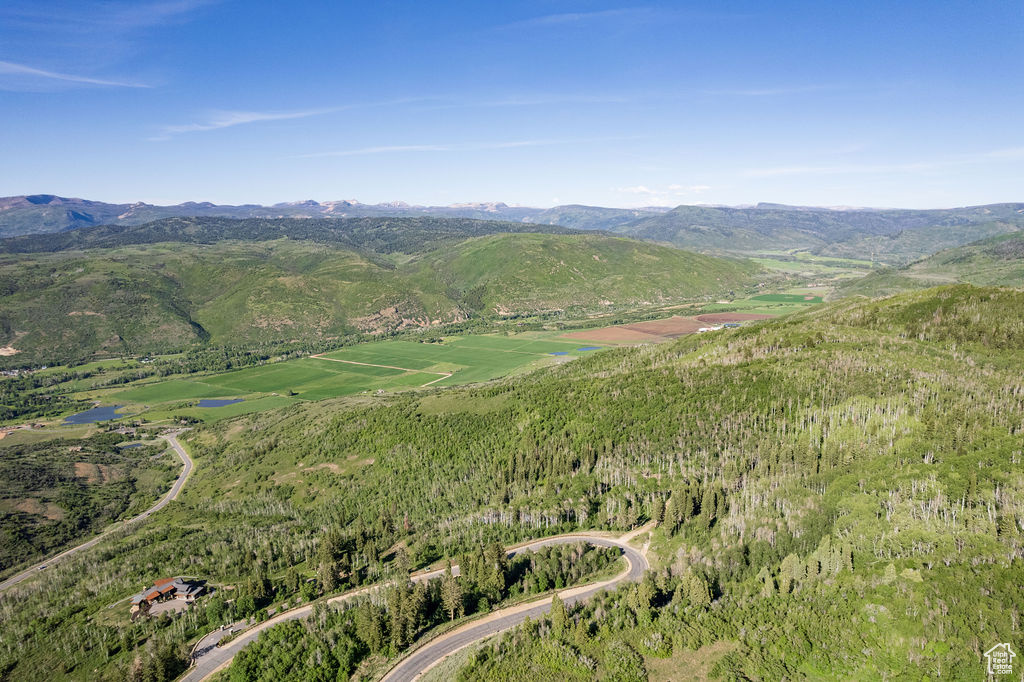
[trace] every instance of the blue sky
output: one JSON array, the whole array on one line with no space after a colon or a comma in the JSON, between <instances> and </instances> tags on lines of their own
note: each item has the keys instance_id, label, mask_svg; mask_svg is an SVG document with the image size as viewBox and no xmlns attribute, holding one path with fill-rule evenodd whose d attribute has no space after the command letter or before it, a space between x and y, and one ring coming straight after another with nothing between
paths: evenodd
<instances>
[{"instance_id":1,"label":"blue sky","mask_svg":"<svg viewBox=\"0 0 1024 682\"><path fill-rule=\"evenodd\" d=\"M402 200L423 205L490 200L538 206L571 203L618 206L775 202L814 205L938 207L1024 200L1024 2L693 2L620 4L607 2L312 2L185 0L92 3L6 0L0 8L0 195L46 192L109 201L264 203L308 199Z\"/></svg>"}]
</instances>

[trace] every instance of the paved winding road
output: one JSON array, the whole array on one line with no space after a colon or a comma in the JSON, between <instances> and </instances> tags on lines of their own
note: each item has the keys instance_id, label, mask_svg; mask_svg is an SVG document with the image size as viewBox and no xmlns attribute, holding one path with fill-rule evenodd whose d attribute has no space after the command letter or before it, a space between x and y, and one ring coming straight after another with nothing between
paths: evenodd
<instances>
[{"instance_id":1,"label":"paved winding road","mask_svg":"<svg viewBox=\"0 0 1024 682\"><path fill-rule=\"evenodd\" d=\"M478 641L512 628L529 618L536 620L551 609L551 598L539 600L497 611L483 618L460 627L427 643L402 660L383 677L381 682L411 682L452 654ZM644 555L620 540L582 535L554 538L527 545L527 550L549 545L583 541L596 546L621 548L629 565L626 570L613 578L599 583L564 590L558 593L567 606L586 600L601 590L626 581L638 582L649 567Z\"/></svg>"},{"instance_id":2,"label":"paved winding road","mask_svg":"<svg viewBox=\"0 0 1024 682\"><path fill-rule=\"evenodd\" d=\"M401 680L412 680L453 652L478 640L517 625L527 617L536 618L550 608L550 597L542 600L500 610L448 633L419 648L393 668L384 678L390 682ZM228 666L240 650L258 638L260 632L282 622L304 618L311 613L314 605L310 604L280 614L254 627L222 647L216 645L231 630L220 630L210 633L197 644L193 652L194 664L178 682L199 682L208 678L214 673ZM637 581L648 568L648 563L640 552L626 544L627 536L618 539L582 534L573 534L536 541L509 550L509 555L552 545L585 542L596 546L621 548L629 564L627 570L609 580L596 584L565 590L559 593L568 605L588 598L601 589L609 587L625 580ZM328 600L327 604L339 604L382 588L379 584L352 591ZM445 570L439 569L413 575L411 581L420 582L440 577ZM452 566L453 574L459 575L459 566Z\"/></svg>"},{"instance_id":3,"label":"paved winding road","mask_svg":"<svg viewBox=\"0 0 1024 682\"><path fill-rule=\"evenodd\" d=\"M124 527L143 520L164 507L171 501L177 498L193 467L192 461L177 439L178 431L163 436L181 460L184 466L181 473L175 481L170 490L160 500L147 510L85 542L47 559L15 575L0 583L0 592L34 575L43 568L54 564L95 545L112 533Z\"/></svg>"}]
</instances>

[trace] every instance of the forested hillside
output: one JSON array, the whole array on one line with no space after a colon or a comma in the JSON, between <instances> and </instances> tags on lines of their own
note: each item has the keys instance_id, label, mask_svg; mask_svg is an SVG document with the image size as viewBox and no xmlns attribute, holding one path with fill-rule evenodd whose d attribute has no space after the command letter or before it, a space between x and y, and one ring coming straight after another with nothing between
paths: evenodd
<instances>
[{"instance_id":1,"label":"forested hillside","mask_svg":"<svg viewBox=\"0 0 1024 682\"><path fill-rule=\"evenodd\" d=\"M1024 429L1024 386L1019 369L1024 359L1024 292L959 285L871 302L852 300L732 331L686 337L666 345L604 352L546 371L481 387L322 402L222 422L188 436L197 469L179 501L131 536L113 539L11 593L0 613L0 668L11 679L43 679L54 671L78 679L123 679L129 669L175 671L187 639L239 614L228 609L195 610L172 622L123 623L99 615L154 575L185 573L244 587L255 605L292 600L304 575L305 596L370 581L485 545L583 528L627 529L652 518L657 521L649 558L655 570L643 582L566 614L567 621L531 625L499 648L476 655L462 679L592 679L599 676L639 679L660 660L693 660L718 642L716 672L730 679L976 678L982 650L1013 638L1024 602L1020 590L1024 480L1019 471ZM314 618L309 633L281 633L295 661L307 660L332 626ZM286 679L301 679L302 666L286 671ZM370 647L356 632L351 647ZM338 632L354 633L343 616Z\"/></svg>"},{"instance_id":2,"label":"forested hillside","mask_svg":"<svg viewBox=\"0 0 1024 682\"><path fill-rule=\"evenodd\" d=\"M633 237L670 243L683 248L744 253L804 249L819 255L873 260L883 263L902 264L943 249L1024 228L1024 204L1007 204L936 210L866 209L839 210L760 204L752 208L697 206L680 206L665 214L641 219L613 228L616 232Z\"/></svg>"},{"instance_id":3,"label":"forested hillside","mask_svg":"<svg viewBox=\"0 0 1024 682\"><path fill-rule=\"evenodd\" d=\"M475 221L416 218L411 219L283 220L170 219L133 228L97 227L46 237L23 237L0 242L0 316L0 346L11 345L20 353L7 362L30 363L83 360L96 354L157 353L200 345L302 340L312 342L358 332L383 332L410 327L423 327L480 316L570 309L587 310L719 296L757 284L761 270L748 262L704 256L653 244L589 233L571 234L559 227L544 235L523 231L537 227Z\"/></svg>"},{"instance_id":4,"label":"forested hillside","mask_svg":"<svg viewBox=\"0 0 1024 682\"><path fill-rule=\"evenodd\" d=\"M957 281L989 286L1024 287L1024 232L1014 232L982 240L960 247L945 250L898 269L888 269L872 273L861 279L849 281L840 286L833 297L839 297L857 294L873 296L888 295L902 291L924 288Z\"/></svg>"},{"instance_id":5,"label":"forested hillside","mask_svg":"<svg viewBox=\"0 0 1024 682\"><path fill-rule=\"evenodd\" d=\"M418 261L418 278L437 278L448 288L467 293L464 298L471 307L524 314L536 310L579 308L582 302L641 305L690 297L719 295L752 280L759 272L758 267L746 261L718 258L622 238L612 239L598 235L499 234L468 241L451 250L440 250Z\"/></svg>"},{"instance_id":6,"label":"forested hillside","mask_svg":"<svg viewBox=\"0 0 1024 682\"><path fill-rule=\"evenodd\" d=\"M199 244L214 244L228 239L259 242L285 238L300 241L309 241L382 254L421 252L473 237L498 233L535 232L566 234L575 231L557 226L539 227L499 221L428 217L416 218L235 219L202 217L182 217L163 219L138 225L104 225L64 232L56 235L30 235L0 240L0 252L15 253L48 252L116 247L171 242Z\"/></svg>"}]
</instances>

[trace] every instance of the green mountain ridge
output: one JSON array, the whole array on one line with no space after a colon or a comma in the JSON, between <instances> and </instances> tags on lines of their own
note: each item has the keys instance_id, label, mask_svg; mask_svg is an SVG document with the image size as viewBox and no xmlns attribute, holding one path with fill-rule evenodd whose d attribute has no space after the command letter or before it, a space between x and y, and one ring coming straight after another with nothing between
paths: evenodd
<instances>
[{"instance_id":1,"label":"green mountain ridge","mask_svg":"<svg viewBox=\"0 0 1024 682\"><path fill-rule=\"evenodd\" d=\"M599 353L544 371L480 386L311 403L196 428L186 436L196 468L180 499L126 537L114 537L27 583L0 616L0 627L16 644L0 650L0 669L12 679L49 679L55 670L72 679L121 680L134 668L173 678L186 664L187 642L259 609L357 586L494 546L586 528L623 532L652 520L658 524L646 540L652 571L644 580L571 609L557 624L542 618L468 657L456 679L644 679L655 666L675 671L718 646L713 676L726 679L970 679L983 677L985 647L1014 638L1024 598L1019 588L1024 532L1024 482L1019 465L1024 396L1019 387L1024 291L956 285L872 301L850 299L732 331L694 335L667 344ZM314 659L324 680L346 676L368 660L380 669L449 616L390 593L376 604L267 631L276 667L283 679L304 679ZM155 570L238 586L231 606L214 598L185 618L134 623L107 608L150 581ZM481 603L480 582L463 582L467 604Z\"/></svg>"},{"instance_id":2,"label":"green mountain ridge","mask_svg":"<svg viewBox=\"0 0 1024 682\"><path fill-rule=\"evenodd\" d=\"M995 235L1024 229L1024 204L1005 204L937 210L871 209L837 210L762 204L752 208L680 206L665 214L638 220L616 227L612 231L633 237L669 243L682 248L743 253L781 251L795 249L809 250L816 255L876 260L883 263L902 264L945 248L957 246Z\"/></svg>"},{"instance_id":3,"label":"green mountain ridge","mask_svg":"<svg viewBox=\"0 0 1024 682\"><path fill-rule=\"evenodd\" d=\"M541 310L592 309L716 296L753 285L760 269L750 263L694 254L654 244L591 233L496 233L509 225L432 219L347 220L333 232L311 221L228 221L221 219L171 219L125 231L120 228L87 228L52 239L50 252L23 253L25 243L38 244L38 236L4 241L9 253L0 253L0 343L22 351L10 361L82 359L97 353L151 353L209 342L224 344L325 339L357 332L378 332L464 320L469 316L534 313ZM69 250L82 243L91 248Z\"/></svg>"},{"instance_id":4,"label":"green mountain ridge","mask_svg":"<svg viewBox=\"0 0 1024 682\"><path fill-rule=\"evenodd\" d=\"M881 296L955 282L965 282L981 286L1024 287L1024 232L1012 232L981 240L967 245L941 251L898 269L885 269L869 274L863 278L843 283L834 294L833 298L852 295Z\"/></svg>"}]
</instances>

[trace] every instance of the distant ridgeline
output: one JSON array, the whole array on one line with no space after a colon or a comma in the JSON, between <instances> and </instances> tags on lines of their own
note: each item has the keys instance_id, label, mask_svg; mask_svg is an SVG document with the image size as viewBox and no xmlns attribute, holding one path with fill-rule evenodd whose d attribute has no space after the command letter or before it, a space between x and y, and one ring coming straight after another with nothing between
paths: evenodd
<instances>
[{"instance_id":1,"label":"distant ridgeline","mask_svg":"<svg viewBox=\"0 0 1024 682\"><path fill-rule=\"evenodd\" d=\"M900 268L880 270L860 279L848 282L838 289L836 296L860 295L875 296L888 295L907 290L920 289L951 282L966 282L978 285L990 285L1020 287L1024 286L1024 232L1012 232L981 240L964 246L944 250Z\"/></svg>"},{"instance_id":2,"label":"distant ridgeline","mask_svg":"<svg viewBox=\"0 0 1024 682\"><path fill-rule=\"evenodd\" d=\"M561 227L455 218L418 217L410 218L283 219L169 218L138 226L98 226L54 234L15 237L0 242L0 343L19 352L1 358L7 366L91 358L94 354L159 353L209 342L220 345L329 339L356 333L375 333L461 321L480 316L502 316L629 307L713 297L749 289L764 279L760 267L748 261L703 255L597 232L584 232Z\"/></svg>"},{"instance_id":3,"label":"distant ridgeline","mask_svg":"<svg viewBox=\"0 0 1024 682\"><path fill-rule=\"evenodd\" d=\"M0 237L68 231L100 225L134 226L172 217L234 218L293 218L313 221L310 232L319 232L323 219L364 217L374 220L391 217L474 219L519 224L558 226L587 230L606 230L628 237L651 240L702 251L748 254L798 249L825 256L866 259L889 265L901 265L940 250L1024 228L1024 202L932 210L881 209L834 209L762 203L752 207L688 206L627 209L572 205L543 209L494 203L460 204L448 206L411 206L400 202L372 205L351 201L305 201L269 206L250 205L234 206L189 202L173 206L156 206L144 203L115 204L45 195L0 198ZM9 249L39 250L34 241Z\"/></svg>"},{"instance_id":4,"label":"distant ridgeline","mask_svg":"<svg viewBox=\"0 0 1024 682\"><path fill-rule=\"evenodd\" d=\"M666 213L641 219L612 230L636 238L657 240L688 248L737 252L775 251L789 249L804 249L823 256L869 259L882 263L901 264L943 249L976 241L983 238L1024 229L1024 203L934 210L870 209L841 210L761 204L754 208L680 206Z\"/></svg>"},{"instance_id":5,"label":"distant ridgeline","mask_svg":"<svg viewBox=\"0 0 1024 682\"><path fill-rule=\"evenodd\" d=\"M106 225L76 229L55 234L27 235L0 240L0 253L54 252L76 249L95 249L167 242L211 244L226 240L267 241L286 238L334 245L344 248L389 253L398 252L413 253L437 247L443 243L496 233L544 232L554 234L571 234L579 231L555 226L541 227L519 223L453 218L421 217L405 218L240 219L196 217L165 218L141 225Z\"/></svg>"}]
</instances>

